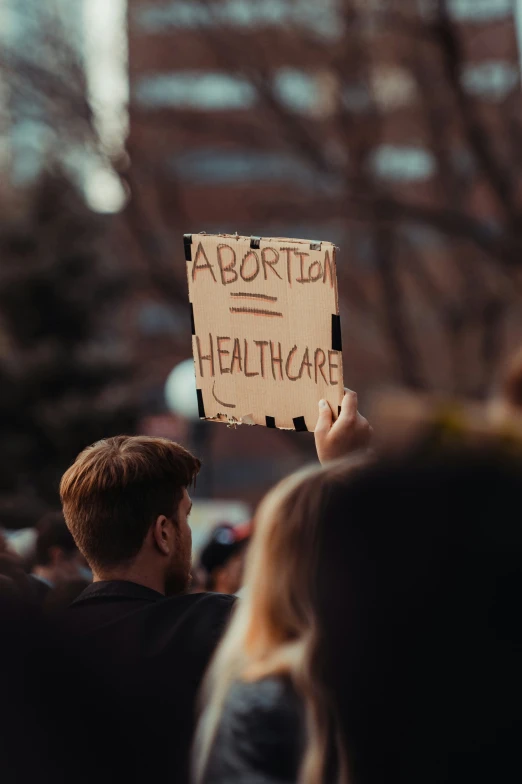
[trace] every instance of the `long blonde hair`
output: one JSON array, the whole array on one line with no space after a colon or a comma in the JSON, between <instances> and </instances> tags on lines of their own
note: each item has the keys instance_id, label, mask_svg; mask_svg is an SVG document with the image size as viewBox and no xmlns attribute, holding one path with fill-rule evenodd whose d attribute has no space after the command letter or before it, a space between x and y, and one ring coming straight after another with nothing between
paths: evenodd
<instances>
[{"instance_id":1,"label":"long blonde hair","mask_svg":"<svg viewBox=\"0 0 522 784\"><path fill-rule=\"evenodd\" d=\"M337 735L332 711L316 674L319 644L318 625L313 603L315 565L321 527L321 511L332 484L346 479L347 475L367 464L367 457L355 457L350 460L332 464L326 468L306 468L282 481L264 498L256 514L254 537L247 556L244 594L210 668L203 689L204 708L198 730L194 754L196 781L202 779L210 754L228 692L234 680L255 681L268 676L287 675L304 702L308 737L299 779L302 784L315 784L324 780L329 749L335 744ZM346 767L341 750L338 749L339 773L338 781L342 784L347 781Z\"/></svg>"}]
</instances>

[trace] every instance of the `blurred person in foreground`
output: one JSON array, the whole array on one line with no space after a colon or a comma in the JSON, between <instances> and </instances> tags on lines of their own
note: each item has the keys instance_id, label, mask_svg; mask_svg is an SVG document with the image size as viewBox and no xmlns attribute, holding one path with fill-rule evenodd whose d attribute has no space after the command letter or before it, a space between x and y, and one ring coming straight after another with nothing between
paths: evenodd
<instances>
[{"instance_id":1,"label":"blurred person in foreground","mask_svg":"<svg viewBox=\"0 0 522 784\"><path fill-rule=\"evenodd\" d=\"M204 583L204 590L233 595L237 594L242 585L245 556L250 537L251 529L249 524L234 526L227 524L219 524L212 532L199 557L199 567L201 571Z\"/></svg>"},{"instance_id":2,"label":"blurred person in foreground","mask_svg":"<svg viewBox=\"0 0 522 784\"><path fill-rule=\"evenodd\" d=\"M111 784L134 781L134 768L128 754L114 757L115 740L122 733L131 733L126 716L122 715L119 704L108 701L106 684L90 669L89 651L75 650L70 643L70 634L64 633L35 604L22 601L19 595L7 596L0 591L0 670L2 674L0 724L0 781L4 784L33 784L38 781L56 784Z\"/></svg>"},{"instance_id":3,"label":"blurred person in foreground","mask_svg":"<svg viewBox=\"0 0 522 784\"><path fill-rule=\"evenodd\" d=\"M212 664L205 691L205 702L194 754L197 781L212 784L234 782L323 784L382 784L383 780L412 784L448 784L521 780L522 685L520 676L522 577L522 444L517 451L444 446L438 446L370 464L358 457L319 469L307 469L281 482L263 501L256 515L253 539L247 557L244 596Z\"/></svg>"},{"instance_id":4,"label":"blurred person in foreground","mask_svg":"<svg viewBox=\"0 0 522 784\"><path fill-rule=\"evenodd\" d=\"M67 624L79 635L83 649L89 645L91 666L107 686L107 699L119 703L127 721L133 717L133 730L124 734L121 753L132 757L138 779L188 781L189 755L195 719L195 703L202 676L227 623L235 600L231 596L215 593L189 594L191 563L191 535L188 519L192 503L188 491L200 469L200 461L180 445L161 438L120 436L101 441L83 451L64 475L60 487L65 518L76 542L93 571L94 581L68 609ZM357 396L349 391L345 397L336 423L326 402L322 407L316 438L319 457L324 461L367 444L371 432L368 423L357 413Z\"/></svg>"}]
</instances>

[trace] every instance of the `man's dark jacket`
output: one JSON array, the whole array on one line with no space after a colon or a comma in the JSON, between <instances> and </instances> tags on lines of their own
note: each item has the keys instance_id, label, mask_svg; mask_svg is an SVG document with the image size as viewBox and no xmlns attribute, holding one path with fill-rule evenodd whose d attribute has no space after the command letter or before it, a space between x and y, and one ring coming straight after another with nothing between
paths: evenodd
<instances>
[{"instance_id":1,"label":"man's dark jacket","mask_svg":"<svg viewBox=\"0 0 522 784\"><path fill-rule=\"evenodd\" d=\"M91 584L67 610L66 621L81 651L81 660L95 676L100 686L93 698L99 702L101 712L106 709L110 714L111 737L109 761L116 782L125 777L132 774L132 780L176 783L188 781L189 760L197 706L197 697L204 673L226 626L235 599L230 596L208 593L166 597L144 586L124 581L108 581Z\"/></svg>"}]
</instances>

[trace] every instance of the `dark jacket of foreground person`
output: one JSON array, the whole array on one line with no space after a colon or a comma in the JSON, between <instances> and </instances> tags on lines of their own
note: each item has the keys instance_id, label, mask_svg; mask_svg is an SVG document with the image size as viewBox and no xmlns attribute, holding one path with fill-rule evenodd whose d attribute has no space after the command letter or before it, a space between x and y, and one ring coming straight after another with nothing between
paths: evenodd
<instances>
[{"instance_id":1,"label":"dark jacket of foreground person","mask_svg":"<svg viewBox=\"0 0 522 784\"><path fill-rule=\"evenodd\" d=\"M287 679L267 678L254 683L236 682L230 692L223 714L214 746L211 762L205 780L206 784L229 782L242 782L294 784L303 752L304 730L304 714L301 702Z\"/></svg>"},{"instance_id":2,"label":"dark jacket of foreground person","mask_svg":"<svg viewBox=\"0 0 522 784\"><path fill-rule=\"evenodd\" d=\"M252 784L323 784L327 782L358 784L450 784L522 781L522 687L521 665L522 647L522 460L508 451L444 450L435 455L414 454L401 461L384 461L354 472L337 464L286 480L265 499L257 514L255 531L246 566L245 593L212 664L194 758L197 782L226 784L237 781Z\"/></svg>"},{"instance_id":3,"label":"dark jacket of foreground person","mask_svg":"<svg viewBox=\"0 0 522 784\"><path fill-rule=\"evenodd\" d=\"M73 603L66 614L67 627L74 632L83 657L88 660L91 677L95 675L104 691L103 701L109 700L121 710L127 730L123 737L115 734L114 743L132 764L135 775L141 770L142 781L167 781L172 784L189 780L188 763L194 727L197 696L205 670L227 623L235 599L226 595L204 593L167 597L141 585L123 581L92 583Z\"/></svg>"}]
</instances>

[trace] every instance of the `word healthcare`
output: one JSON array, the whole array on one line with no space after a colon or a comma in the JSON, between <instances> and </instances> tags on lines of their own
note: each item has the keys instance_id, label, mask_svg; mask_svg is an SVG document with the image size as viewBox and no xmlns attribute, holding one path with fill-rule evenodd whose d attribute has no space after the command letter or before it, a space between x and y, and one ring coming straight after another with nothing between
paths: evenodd
<instances>
[{"instance_id":1,"label":"word healthcare","mask_svg":"<svg viewBox=\"0 0 522 784\"><path fill-rule=\"evenodd\" d=\"M297 239L281 239L224 235L193 234L184 236L184 242L192 320L192 334L199 412L202 418L231 423L256 424L285 429L313 430L317 420L319 399L327 399L336 416L343 396L342 351L336 275L336 247L331 243Z\"/></svg>"}]
</instances>

